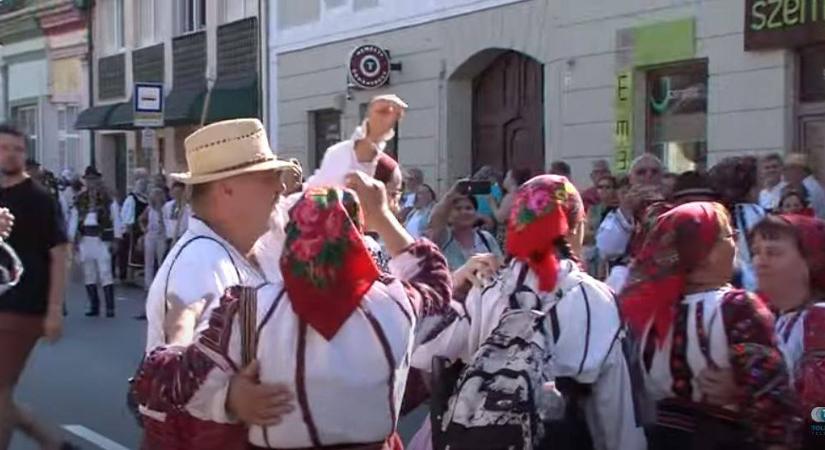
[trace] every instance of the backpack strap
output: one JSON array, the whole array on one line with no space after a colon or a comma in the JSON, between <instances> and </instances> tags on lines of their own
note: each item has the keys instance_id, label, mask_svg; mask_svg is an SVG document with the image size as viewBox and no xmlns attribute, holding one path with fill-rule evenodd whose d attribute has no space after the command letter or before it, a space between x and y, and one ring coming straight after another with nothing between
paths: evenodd
<instances>
[{"instance_id":1,"label":"backpack strap","mask_svg":"<svg viewBox=\"0 0 825 450\"><path fill-rule=\"evenodd\" d=\"M493 250L486 235L484 231L478 228L475 229L477 235L478 235L483 244L489 253L493 253Z\"/></svg>"},{"instance_id":2,"label":"backpack strap","mask_svg":"<svg viewBox=\"0 0 825 450\"><path fill-rule=\"evenodd\" d=\"M517 295L520 293L532 293L536 300L536 304L532 307L535 310L541 311L541 302L538 296L533 290L524 284L530 267L525 263L521 263L522 265L518 275L515 289L508 297L510 309L516 310L523 309L522 305L518 302Z\"/></svg>"}]
</instances>

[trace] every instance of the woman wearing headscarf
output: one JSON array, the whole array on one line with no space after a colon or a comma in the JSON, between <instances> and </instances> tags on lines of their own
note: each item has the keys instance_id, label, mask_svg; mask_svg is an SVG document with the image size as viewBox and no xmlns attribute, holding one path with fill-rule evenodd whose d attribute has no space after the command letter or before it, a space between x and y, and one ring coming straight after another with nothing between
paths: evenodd
<instances>
[{"instance_id":1,"label":"woman wearing headscarf","mask_svg":"<svg viewBox=\"0 0 825 450\"><path fill-rule=\"evenodd\" d=\"M249 448L339 448L395 450L402 448L396 429L418 319L444 311L450 300L450 277L445 260L434 245L426 241L413 241L390 211L381 184L359 173L350 175L347 181L364 203L363 216L358 201L351 191L334 188L309 188L290 211L280 268L280 279L259 287L231 288L210 319L210 326L192 346L160 349L149 356L134 386L139 398L157 410L184 410L199 418L220 423L232 423L239 420L250 426L248 436ZM244 377L257 376L262 384L280 383L295 387L292 406L259 406L267 400L235 388L242 385ZM378 231L392 257L389 274L380 273L364 242L364 228ZM249 359L243 343L251 340L249 328L258 341L253 369L235 373L236 362ZM252 321L238 313L252 309ZM257 305L248 306L251 298L257 298Z\"/></svg>"},{"instance_id":2,"label":"woman wearing headscarf","mask_svg":"<svg viewBox=\"0 0 825 450\"><path fill-rule=\"evenodd\" d=\"M547 335L547 373L560 385L574 386L586 394L576 404L582 406L589 436L595 449L635 450L645 448L645 437L636 420L628 366L622 352L622 326L618 308L607 286L591 277L581 270L577 261L583 235L584 208L579 193L565 177L543 174L520 186L508 222L507 249L512 258L489 284L471 289L465 301L458 309L457 318L432 340L423 343L414 354L413 365L429 371L433 355L469 362L480 346L493 331L508 308L510 296L518 291L517 298L524 308L533 308L537 302L547 318L546 325L552 332ZM587 448L583 441L578 448Z\"/></svg>"},{"instance_id":3,"label":"woman wearing headscarf","mask_svg":"<svg viewBox=\"0 0 825 450\"><path fill-rule=\"evenodd\" d=\"M801 405L800 415L810 424L812 411L825 405L825 221L797 215L768 216L752 230L751 249L755 269L759 277L759 288L777 312L776 334L791 374L791 381L798 395ZM805 448L814 449L813 436L808 425L803 434L810 440Z\"/></svg>"},{"instance_id":4,"label":"woman wearing headscarf","mask_svg":"<svg viewBox=\"0 0 825 450\"><path fill-rule=\"evenodd\" d=\"M725 208L719 203L695 202L679 206L658 218L631 269L627 284L620 297L622 311L635 336L640 338L639 350L647 393L657 404L657 419L648 436L651 450L779 449L788 448L795 438L794 420L796 411L785 363L773 333L773 315L760 300L744 291L731 288L728 283L732 274L735 249L734 236ZM712 406L701 388L700 376L706 368L730 370L741 392L734 403L723 408Z\"/></svg>"}]
</instances>

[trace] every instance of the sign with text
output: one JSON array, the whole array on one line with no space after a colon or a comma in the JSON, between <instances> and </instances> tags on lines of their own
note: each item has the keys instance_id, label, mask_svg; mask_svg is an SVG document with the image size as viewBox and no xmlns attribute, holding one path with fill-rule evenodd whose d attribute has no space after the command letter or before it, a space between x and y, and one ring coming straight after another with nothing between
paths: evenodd
<instances>
[{"instance_id":1,"label":"sign with text","mask_svg":"<svg viewBox=\"0 0 825 450\"><path fill-rule=\"evenodd\" d=\"M629 168L630 163L633 155L633 140L632 133L633 125L632 121L633 113L633 74L632 70L626 70L618 73L616 80L614 138L615 148L614 167L619 172L626 172Z\"/></svg>"},{"instance_id":2,"label":"sign with text","mask_svg":"<svg viewBox=\"0 0 825 450\"><path fill-rule=\"evenodd\" d=\"M134 126L139 128L144 127L162 127L164 124L163 109L164 104L163 91L163 85L155 83L135 83L133 96L134 108Z\"/></svg>"},{"instance_id":3,"label":"sign with text","mask_svg":"<svg viewBox=\"0 0 825 450\"><path fill-rule=\"evenodd\" d=\"M793 48L819 42L825 42L825 1L821 0L745 0L745 50L753 50L787 48Z\"/></svg>"},{"instance_id":4,"label":"sign with text","mask_svg":"<svg viewBox=\"0 0 825 450\"><path fill-rule=\"evenodd\" d=\"M390 57L386 50L374 45L367 44L357 47L351 54L348 62L349 76L350 81L357 87L361 89L375 89L386 85L389 81L390 75L392 68Z\"/></svg>"}]
</instances>

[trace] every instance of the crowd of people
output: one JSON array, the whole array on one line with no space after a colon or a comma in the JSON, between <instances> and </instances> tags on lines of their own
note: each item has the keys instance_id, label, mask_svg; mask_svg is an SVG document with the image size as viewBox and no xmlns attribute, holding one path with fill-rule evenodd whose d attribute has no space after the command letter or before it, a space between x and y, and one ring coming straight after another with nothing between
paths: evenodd
<instances>
[{"instance_id":1,"label":"crowd of people","mask_svg":"<svg viewBox=\"0 0 825 450\"><path fill-rule=\"evenodd\" d=\"M593 162L590 188L575 188L568 163L555 161L545 175L515 167L502 174L486 166L439 197L418 168L404 169L383 151L408 106L395 95L375 97L352 137L328 149L318 170L305 178L298 162L279 159L271 150L262 123L252 118L203 126L184 141L189 172L172 174L171 196L164 180L139 177L122 208L98 186L100 175L90 168L69 209L67 241L78 242L93 316L99 314L97 284L103 286L107 315L113 315L110 243L116 240L128 257L137 245L144 249L147 326L146 355L129 388L144 430L144 449L402 449L398 419L427 401L430 414L407 449L545 449L652 450L813 449L825 446L825 417L816 414L825 404L825 192L802 154L728 157L705 170L671 174L654 154L641 154L625 174L613 174L606 160ZM8 224L12 249L17 226Z\"/></svg>"}]
</instances>

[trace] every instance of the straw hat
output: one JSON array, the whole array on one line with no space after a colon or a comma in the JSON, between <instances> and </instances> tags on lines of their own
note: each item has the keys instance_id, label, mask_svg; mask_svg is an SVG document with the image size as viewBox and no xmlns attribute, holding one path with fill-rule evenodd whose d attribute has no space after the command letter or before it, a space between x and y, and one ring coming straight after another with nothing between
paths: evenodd
<instances>
[{"instance_id":1,"label":"straw hat","mask_svg":"<svg viewBox=\"0 0 825 450\"><path fill-rule=\"evenodd\" d=\"M797 166L802 167L806 169L810 168L809 162L808 155L803 153L790 153L785 156L784 164L787 166Z\"/></svg>"},{"instance_id":2,"label":"straw hat","mask_svg":"<svg viewBox=\"0 0 825 450\"><path fill-rule=\"evenodd\" d=\"M207 183L247 173L275 170L291 167L291 163L279 160L270 148L263 124L257 119L237 119L214 123L198 130L187 137L184 144L189 172L172 174L171 179L190 185Z\"/></svg>"}]
</instances>

